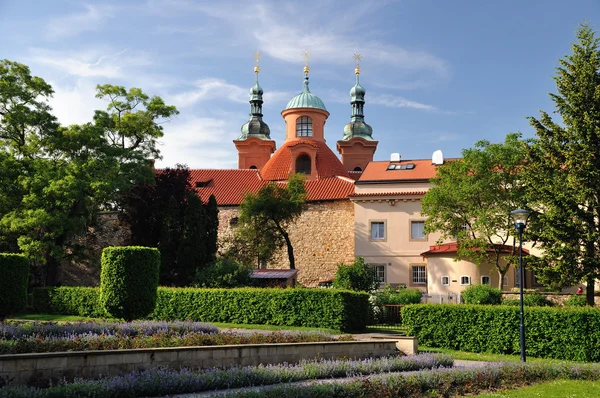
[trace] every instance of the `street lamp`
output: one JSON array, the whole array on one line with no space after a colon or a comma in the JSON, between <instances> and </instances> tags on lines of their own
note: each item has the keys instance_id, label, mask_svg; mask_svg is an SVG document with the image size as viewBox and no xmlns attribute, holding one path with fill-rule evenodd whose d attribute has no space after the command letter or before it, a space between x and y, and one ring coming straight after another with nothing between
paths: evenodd
<instances>
[{"instance_id":1,"label":"street lamp","mask_svg":"<svg viewBox=\"0 0 600 398\"><path fill-rule=\"evenodd\" d=\"M525 332L524 315L523 296L524 274L522 259L522 235L526 226L527 220L530 214L530 211L522 209L512 210L510 213L514 221L519 237L519 267L520 303L520 339L521 361L526 363L525 344Z\"/></svg>"}]
</instances>

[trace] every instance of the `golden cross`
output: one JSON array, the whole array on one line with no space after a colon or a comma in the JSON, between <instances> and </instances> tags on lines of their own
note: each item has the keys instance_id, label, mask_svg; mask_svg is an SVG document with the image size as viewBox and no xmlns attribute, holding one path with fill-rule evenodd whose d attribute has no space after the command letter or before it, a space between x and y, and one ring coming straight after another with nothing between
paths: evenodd
<instances>
[{"instance_id":1,"label":"golden cross","mask_svg":"<svg viewBox=\"0 0 600 398\"><path fill-rule=\"evenodd\" d=\"M305 58L305 62L304 71L305 74L309 73L310 70L308 64L309 66L308 58L309 60L310 54L307 49L300 55Z\"/></svg>"},{"instance_id":2,"label":"golden cross","mask_svg":"<svg viewBox=\"0 0 600 398\"><path fill-rule=\"evenodd\" d=\"M259 60L261 55L260 51L257 50L254 54L255 64L254 71L255 73L259 73L260 70L259 65Z\"/></svg>"},{"instance_id":3,"label":"golden cross","mask_svg":"<svg viewBox=\"0 0 600 398\"><path fill-rule=\"evenodd\" d=\"M360 74L360 67L359 63L362 59L362 57L360 53L354 53L353 58L354 58L356 63L355 72L356 74Z\"/></svg>"}]
</instances>

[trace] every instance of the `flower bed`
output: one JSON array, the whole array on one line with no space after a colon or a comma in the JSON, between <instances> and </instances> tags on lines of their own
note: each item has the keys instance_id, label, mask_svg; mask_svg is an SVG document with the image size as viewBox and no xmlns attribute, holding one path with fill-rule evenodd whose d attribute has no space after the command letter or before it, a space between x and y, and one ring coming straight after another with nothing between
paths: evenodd
<instances>
[{"instance_id":1,"label":"flower bed","mask_svg":"<svg viewBox=\"0 0 600 398\"><path fill-rule=\"evenodd\" d=\"M81 380L44 389L25 387L5 387L0 390L0 397L11 398L29 397L33 398L50 397L132 397L159 396L207 391L219 389L265 385L306 380L325 379L336 377L350 377L387 372L395 372L437 368L443 366L452 366L453 361L449 356L426 354L417 356L405 357L396 356L376 359L356 360L337 360L303 361L297 364L286 364L251 367L236 367L228 369L212 369L201 371L183 369L178 371L166 369L154 369L95 380Z\"/></svg>"},{"instance_id":2,"label":"flower bed","mask_svg":"<svg viewBox=\"0 0 600 398\"><path fill-rule=\"evenodd\" d=\"M333 341L341 339L324 333L289 332L253 333L219 333L217 328L211 325L197 322L164 322L100 323L90 322L59 324L30 322L32 323L14 323L0 324L0 354L31 353L71 351L103 350L191 346L247 344L282 343ZM350 340L349 336L340 340Z\"/></svg>"}]
</instances>

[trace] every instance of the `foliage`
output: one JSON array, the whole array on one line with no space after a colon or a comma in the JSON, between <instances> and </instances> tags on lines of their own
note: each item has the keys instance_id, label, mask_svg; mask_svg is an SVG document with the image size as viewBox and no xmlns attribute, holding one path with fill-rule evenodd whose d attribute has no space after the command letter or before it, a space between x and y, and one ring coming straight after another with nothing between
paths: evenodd
<instances>
[{"instance_id":1,"label":"foliage","mask_svg":"<svg viewBox=\"0 0 600 398\"><path fill-rule=\"evenodd\" d=\"M175 395L223 389L228 389L296 382L306 380L328 379L394 372L403 372L452 366L453 360L447 356L426 354L408 357L396 356L358 360L325 359L303 360L296 364L282 364L263 367L234 367L227 369L215 369L201 370L156 368L128 374L108 377L98 380L77 380L72 383L57 385L44 389L25 387L8 387L4 389L8 397L40 398L73 396L82 397L134 397ZM272 390L261 389L253 392L259 396L266 394L270 396L307 396L323 397L340 396L329 393L316 395L314 386L326 386L330 384L292 383L294 392L288 393L277 391L272 395ZM356 379L351 390L345 396L367 396L360 393L361 379ZM231 394L249 394L242 390Z\"/></svg>"},{"instance_id":2,"label":"foliage","mask_svg":"<svg viewBox=\"0 0 600 398\"><path fill-rule=\"evenodd\" d=\"M585 307L587 303L586 298L585 296L577 294L576 294L569 296L565 302L566 307L567 306L580 307Z\"/></svg>"},{"instance_id":3,"label":"foliage","mask_svg":"<svg viewBox=\"0 0 600 398\"><path fill-rule=\"evenodd\" d=\"M56 283L59 260L69 256L82 256L83 249L75 244L74 237L83 235L94 221L98 210L118 208L121 196L139 182L148 180L152 174L147 162L148 157L157 155L156 139L163 135L161 123L177 113L174 107L165 105L158 96L151 99L136 87L126 92L123 87L107 85L97 87L97 96L109 100L108 111L97 111L92 122L66 127L59 126L47 102L53 92L51 86L38 77L31 76L28 66L3 59L0 63L0 191L0 248L13 251L19 250L33 260L33 270L42 269L35 279L44 279L47 286Z\"/></svg>"},{"instance_id":4,"label":"foliage","mask_svg":"<svg viewBox=\"0 0 600 398\"><path fill-rule=\"evenodd\" d=\"M490 287L490 286L482 284L472 285L466 288L461 294L466 304L480 304L489 305L500 304L502 291L499 289Z\"/></svg>"},{"instance_id":5,"label":"foliage","mask_svg":"<svg viewBox=\"0 0 600 398\"><path fill-rule=\"evenodd\" d=\"M177 255L177 277L178 285L185 286L191 284L195 276L196 272L207 264L208 257L207 236L207 216L205 207L200 199L195 193L191 193L188 197L184 212L182 233L181 240Z\"/></svg>"},{"instance_id":6,"label":"foliage","mask_svg":"<svg viewBox=\"0 0 600 398\"><path fill-rule=\"evenodd\" d=\"M509 134L503 143L493 144L485 140L477 142L474 148L462 150L462 159L449 161L437 168L437 176L431 180L432 187L425 195L422 204L422 214L428 217L425 223L426 233L441 231L440 241L449 239L457 241L457 259L467 259L478 265L486 263L492 264L499 273L499 289L506 273L511 265L515 265L517 252L512 239L515 231L510 211L524 206L524 188L520 172L525 156L524 144L520 140L520 134ZM511 250L508 254L502 245L511 244Z\"/></svg>"},{"instance_id":7,"label":"foliage","mask_svg":"<svg viewBox=\"0 0 600 398\"><path fill-rule=\"evenodd\" d=\"M585 24L577 32L577 43L572 45L572 53L559 61L555 79L557 94L549 94L556 107L555 113L561 117L557 122L547 113L542 111L539 119L529 117L530 124L536 129L537 139L528 146L528 170L526 176L529 187L529 200L536 212L531 224L532 237L541 244L543 254L542 261L533 264L537 275L543 283L555 282L564 287L583 281L587 282L586 296L588 305L594 305L594 284L600 273L600 218L598 212L600 205L600 159L597 155L600 150L600 59L600 40L590 26Z\"/></svg>"},{"instance_id":8,"label":"foliage","mask_svg":"<svg viewBox=\"0 0 600 398\"><path fill-rule=\"evenodd\" d=\"M413 288L404 288L400 287L396 288L388 284L381 290L373 292L372 294L375 298L372 302L376 305L381 305L390 304L394 305L415 304L420 304L423 293L419 289Z\"/></svg>"},{"instance_id":9,"label":"foliage","mask_svg":"<svg viewBox=\"0 0 600 398\"><path fill-rule=\"evenodd\" d=\"M348 265L341 263L339 264L333 284L334 288L368 292L373 291L378 288L379 281L378 281L375 268L368 265L362 257L357 257L353 264Z\"/></svg>"},{"instance_id":10,"label":"foliage","mask_svg":"<svg viewBox=\"0 0 600 398\"><path fill-rule=\"evenodd\" d=\"M155 308L159 275L160 254L157 249L142 247L108 247L103 250L102 257L102 265L100 285L100 302L107 313L114 317L123 318L128 321L146 316Z\"/></svg>"},{"instance_id":11,"label":"foliage","mask_svg":"<svg viewBox=\"0 0 600 398\"><path fill-rule=\"evenodd\" d=\"M256 193L247 193L240 207L239 223L244 227L240 230L247 231L251 240L243 239L243 235L238 233L237 237L248 245L254 245L259 247L258 254L259 265L271 259L276 249L286 246L290 265L290 269L295 269L295 260L292 243L289 237L288 228L301 214L304 208L306 194L303 177L299 173L290 177L284 188L275 182L271 182L264 186Z\"/></svg>"},{"instance_id":12,"label":"foliage","mask_svg":"<svg viewBox=\"0 0 600 398\"><path fill-rule=\"evenodd\" d=\"M215 261L199 271L196 276L196 282L199 287L210 288L229 288L249 286L253 284L251 277L252 268L237 262L231 258L221 257Z\"/></svg>"},{"instance_id":13,"label":"foliage","mask_svg":"<svg viewBox=\"0 0 600 398\"><path fill-rule=\"evenodd\" d=\"M0 253L0 293L0 320L11 314L24 308L27 304L27 293L29 270L29 261L24 255L16 254Z\"/></svg>"},{"instance_id":14,"label":"foliage","mask_svg":"<svg viewBox=\"0 0 600 398\"><path fill-rule=\"evenodd\" d=\"M328 289L287 289L265 288L209 289L159 287L156 308L147 318L157 320L191 320L201 322L219 322L245 324L263 324L323 328L339 330L364 330L368 321L370 308L367 293ZM34 290L34 308L49 313L62 313L66 315L84 315L75 311L82 311L89 314L97 309L99 301L99 288L87 288L86 292L81 288L61 287L59 288L39 288ZM74 293L81 296L87 295L86 302L88 306L84 309L72 305Z\"/></svg>"},{"instance_id":15,"label":"foliage","mask_svg":"<svg viewBox=\"0 0 600 398\"><path fill-rule=\"evenodd\" d=\"M96 287L79 287L64 286L60 287L41 287L33 289L33 310L39 313L46 313L70 315L76 315L86 317L95 317L102 318L108 315L100 303L100 289Z\"/></svg>"},{"instance_id":16,"label":"foliage","mask_svg":"<svg viewBox=\"0 0 600 398\"><path fill-rule=\"evenodd\" d=\"M546 295L536 291L531 292L526 292L523 297L523 302L524 306L551 306L553 305L552 301L547 298ZM508 299L504 298L501 303L503 305L520 305L520 299L516 298L514 299Z\"/></svg>"},{"instance_id":17,"label":"foliage","mask_svg":"<svg viewBox=\"0 0 600 398\"><path fill-rule=\"evenodd\" d=\"M407 328L407 334L415 336L421 345L474 352L513 354L520 353L519 338L520 312L519 308L510 306L452 305L427 305L406 305L402 310L403 325ZM592 308L567 308L529 307L525 312L526 338L527 356L567 360L599 362L600 353L597 349L600 337L596 332L600 326L600 310Z\"/></svg>"}]
</instances>

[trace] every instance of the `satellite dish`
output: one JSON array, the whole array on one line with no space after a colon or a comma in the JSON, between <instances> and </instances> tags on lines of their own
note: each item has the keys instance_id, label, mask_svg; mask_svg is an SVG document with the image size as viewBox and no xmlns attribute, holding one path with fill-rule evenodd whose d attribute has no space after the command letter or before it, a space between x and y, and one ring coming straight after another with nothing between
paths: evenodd
<instances>
[{"instance_id":1,"label":"satellite dish","mask_svg":"<svg viewBox=\"0 0 600 398\"><path fill-rule=\"evenodd\" d=\"M432 164L436 165L440 165L444 164L444 159L443 154L441 150L437 150L433 152L432 159Z\"/></svg>"}]
</instances>

